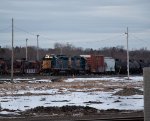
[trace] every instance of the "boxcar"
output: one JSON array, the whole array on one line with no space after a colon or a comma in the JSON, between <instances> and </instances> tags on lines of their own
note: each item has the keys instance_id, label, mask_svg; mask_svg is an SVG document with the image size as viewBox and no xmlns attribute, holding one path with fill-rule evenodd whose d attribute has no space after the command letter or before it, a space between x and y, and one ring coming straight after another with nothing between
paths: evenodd
<instances>
[{"instance_id":1,"label":"boxcar","mask_svg":"<svg viewBox=\"0 0 150 121\"><path fill-rule=\"evenodd\" d=\"M105 68L105 72L106 74L109 73L107 74L115 73L115 59L111 57L104 57Z\"/></svg>"},{"instance_id":2,"label":"boxcar","mask_svg":"<svg viewBox=\"0 0 150 121\"><path fill-rule=\"evenodd\" d=\"M104 56L102 55L81 55L81 57L84 57L86 59L87 63L87 67L89 71L89 73L104 73Z\"/></svg>"}]
</instances>

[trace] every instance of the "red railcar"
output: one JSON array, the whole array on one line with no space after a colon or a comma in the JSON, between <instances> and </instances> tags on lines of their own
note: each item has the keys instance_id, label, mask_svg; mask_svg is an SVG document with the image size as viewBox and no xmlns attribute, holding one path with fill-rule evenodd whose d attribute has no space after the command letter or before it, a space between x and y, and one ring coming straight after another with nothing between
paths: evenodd
<instances>
[{"instance_id":1,"label":"red railcar","mask_svg":"<svg viewBox=\"0 0 150 121\"><path fill-rule=\"evenodd\" d=\"M104 64L104 56L102 55L80 55L85 58L87 62L87 67L90 73L104 73L105 69L103 68L105 67Z\"/></svg>"}]
</instances>

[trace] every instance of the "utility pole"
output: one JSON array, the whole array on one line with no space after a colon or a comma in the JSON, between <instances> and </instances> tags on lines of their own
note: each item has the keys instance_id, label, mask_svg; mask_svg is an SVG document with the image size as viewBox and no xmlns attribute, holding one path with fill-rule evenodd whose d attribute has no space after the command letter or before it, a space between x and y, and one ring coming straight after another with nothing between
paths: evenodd
<instances>
[{"instance_id":1,"label":"utility pole","mask_svg":"<svg viewBox=\"0 0 150 121\"><path fill-rule=\"evenodd\" d=\"M27 44L28 38L26 38L26 62L28 59L28 55Z\"/></svg>"},{"instance_id":2,"label":"utility pole","mask_svg":"<svg viewBox=\"0 0 150 121\"><path fill-rule=\"evenodd\" d=\"M127 36L127 69L128 81L129 79L129 52L128 39L129 35L128 34L128 26L127 28L127 32L125 33Z\"/></svg>"},{"instance_id":3,"label":"utility pole","mask_svg":"<svg viewBox=\"0 0 150 121\"><path fill-rule=\"evenodd\" d=\"M38 37L41 35L37 35L37 61L39 61L39 48Z\"/></svg>"},{"instance_id":4,"label":"utility pole","mask_svg":"<svg viewBox=\"0 0 150 121\"><path fill-rule=\"evenodd\" d=\"M13 67L14 55L14 49L13 45L14 37L14 30L13 23L14 25L13 21L13 17L12 20L12 51L11 64L11 82L13 82Z\"/></svg>"}]
</instances>

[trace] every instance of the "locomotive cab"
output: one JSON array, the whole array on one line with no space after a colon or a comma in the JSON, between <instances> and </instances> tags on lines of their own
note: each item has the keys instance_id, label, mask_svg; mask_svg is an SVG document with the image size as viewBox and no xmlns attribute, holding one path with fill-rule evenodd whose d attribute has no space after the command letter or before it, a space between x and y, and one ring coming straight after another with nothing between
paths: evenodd
<instances>
[{"instance_id":1,"label":"locomotive cab","mask_svg":"<svg viewBox=\"0 0 150 121\"><path fill-rule=\"evenodd\" d=\"M43 57L42 64L42 72L45 73L49 73L50 74L52 70L52 64L53 56L51 55L47 55L49 54L45 55L45 57Z\"/></svg>"}]
</instances>

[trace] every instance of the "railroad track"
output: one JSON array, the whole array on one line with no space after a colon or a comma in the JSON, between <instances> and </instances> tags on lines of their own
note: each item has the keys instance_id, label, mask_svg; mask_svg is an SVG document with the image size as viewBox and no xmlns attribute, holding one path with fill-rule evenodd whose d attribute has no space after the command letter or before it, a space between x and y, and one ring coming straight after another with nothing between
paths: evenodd
<instances>
[{"instance_id":1,"label":"railroad track","mask_svg":"<svg viewBox=\"0 0 150 121\"><path fill-rule=\"evenodd\" d=\"M0 117L0 121L144 121L144 117L129 117L115 118L106 118L108 119L105 118L101 119L103 118L98 118L94 119L94 118L89 119L83 118L85 119L75 119L69 118L65 119L61 118L63 119L57 118L59 119L55 118L43 117L38 118L40 117L32 117L24 118L26 117L22 118L3 118L1 119Z\"/></svg>"},{"instance_id":2,"label":"railroad track","mask_svg":"<svg viewBox=\"0 0 150 121\"><path fill-rule=\"evenodd\" d=\"M100 119L88 119L74 120L70 120L71 121L144 121L144 117L126 117L124 118L114 118ZM69 121L69 120L68 120L68 121Z\"/></svg>"}]
</instances>

